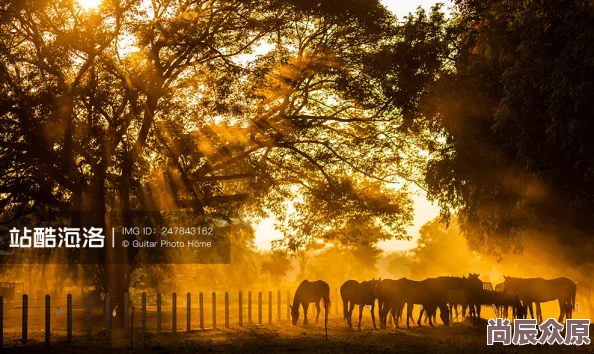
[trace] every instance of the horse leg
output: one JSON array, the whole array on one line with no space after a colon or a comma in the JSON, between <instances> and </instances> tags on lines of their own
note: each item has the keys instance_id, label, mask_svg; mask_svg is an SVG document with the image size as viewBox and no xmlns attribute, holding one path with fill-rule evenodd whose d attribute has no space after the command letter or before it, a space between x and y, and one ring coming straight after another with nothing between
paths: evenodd
<instances>
[{"instance_id":1,"label":"horse leg","mask_svg":"<svg viewBox=\"0 0 594 354\"><path fill-rule=\"evenodd\" d=\"M324 306L325 314L324 312L325 318L325 328L327 328L328 320L328 316L330 312L330 308L331 304L330 302L329 293L324 299Z\"/></svg>"},{"instance_id":2,"label":"horse leg","mask_svg":"<svg viewBox=\"0 0 594 354\"><path fill-rule=\"evenodd\" d=\"M304 312L304 319L303 323L304 325L308 325L308 320L307 315L309 304L310 303L305 302L303 303L302 304Z\"/></svg>"},{"instance_id":3,"label":"horse leg","mask_svg":"<svg viewBox=\"0 0 594 354\"><path fill-rule=\"evenodd\" d=\"M573 300L570 298L566 304L566 319L572 319L573 317L573 308L575 305L574 303L572 306Z\"/></svg>"},{"instance_id":4,"label":"horse leg","mask_svg":"<svg viewBox=\"0 0 594 354\"><path fill-rule=\"evenodd\" d=\"M349 329L353 330L352 323L352 315L355 305L353 302L351 302L349 307L348 320Z\"/></svg>"},{"instance_id":5,"label":"horse leg","mask_svg":"<svg viewBox=\"0 0 594 354\"><path fill-rule=\"evenodd\" d=\"M361 331L361 326L360 326L361 324L362 316L364 305L359 305L359 316L358 327L358 331Z\"/></svg>"},{"instance_id":6,"label":"horse leg","mask_svg":"<svg viewBox=\"0 0 594 354\"><path fill-rule=\"evenodd\" d=\"M385 328L384 317L385 319L384 312L385 310L386 312L387 307L384 302L378 299L378 316L381 330Z\"/></svg>"},{"instance_id":7,"label":"horse leg","mask_svg":"<svg viewBox=\"0 0 594 354\"><path fill-rule=\"evenodd\" d=\"M433 320L434 315L436 315L436 309L431 308L431 309L426 311L426 314L429 319L429 325L432 327L434 327L432 318Z\"/></svg>"},{"instance_id":8,"label":"horse leg","mask_svg":"<svg viewBox=\"0 0 594 354\"><path fill-rule=\"evenodd\" d=\"M406 324L407 328L410 328L409 321L409 320L412 316L412 307L415 306L410 303L408 303L406 304L407 308L407 313ZM413 320L414 322L414 319Z\"/></svg>"},{"instance_id":9,"label":"horse leg","mask_svg":"<svg viewBox=\"0 0 594 354\"><path fill-rule=\"evenodd\" d=\"M320 313L321 309L320 311L320 305L318 300L315 304L317 313L316 312L316 316L315 325L319 324L318 323Z\"/></svg>"},{"instance_id":10,"label":"horse leg","mask_svg":"<svg viewBox=\"0 0 594 354\"><path fill-rule=\"evenodd\" d=\"M380 328L383 329L385 328L384 313L387 307L385 304L385 302L378 299L378 314L379 318Z\"/></svg>"},{"instance_id":11,"label":"horse leg","mask_svg":"<svg viewBox=\"0 0 594 354\"><path fill-rule=\"evenodd\" d=\"M543 320L542 317L542 313L541 306L539 302L536 302L536 307L537 323L540 324L541 324Z\"/></svg>"},{"instance_id":12,"label":"horse leg","mask_svg":"<svg viewBox=\"0 0 594 354\"><path fill-rule=\"evenodd\" d=\"M374 304L371 305L371 313L373 328L374 330L378 330L377 329L375 321L375 310L374 312L375 306L375 302L374 300Z\"/></svg>"},{"instance_id":13,"label":"horse leg","mask_svg":"<svg viewBox=\"0 0 594 354\"><path fill-rule=\"evenodd\" d=\"M450 322L453 322L454 317L453 314L453 310L455 306L455 304L449 304L450 311L449 314L449 318Z\"/></svg>"},{"instance_id":14,"label":"horse leg","mask_svg":"<svg viewBox=\"0 0 594 354\"><path fill-rule=\"evenodd\" d=\"M423 315L426 311L425 306L423 306L420 312L419 317L417 323L418 326L422 326L421 324L421 320L423 317ZM412 314L411 315L412 317ZM414 319L413 320L414 322Z\"/></svg>"},{"instance_id":15,"label":"horse leg","mask_svg":"<svg viewBox=\"0 0 594 354\"><path fill-rule=\"evenodd\" d=\"M401 314L398 313L398 309L396 308L392 308L391 310L390 325L394 324L396 328L399 328L399 318L398 318Z\"/></svg>"},{"instance_id":16,"label":"horse leg","mask_svg":"<svg viewBox=\"0 0 594 354\"><path fill-rule=\"evenodd\" d=\"M560 310L560 315L558 321L560 323L562 322L565 316L565 307L561 299L558 299L559 306Z\"/></svg>"}]
</instances>

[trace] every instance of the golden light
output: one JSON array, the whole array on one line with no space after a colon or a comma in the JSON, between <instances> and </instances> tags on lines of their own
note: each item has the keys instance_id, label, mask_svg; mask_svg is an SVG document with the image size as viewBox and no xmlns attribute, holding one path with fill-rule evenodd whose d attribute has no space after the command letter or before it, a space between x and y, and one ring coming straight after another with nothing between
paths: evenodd
<instances>
[{"instance_id":1,"label":"golden light","mask_svg":"<svg viewBox=\"0 0 594 354\"><path fill-rule=\"evenodd\" d=\"M89 10L98 7L102 0L77 0L80 5L86 10Z\"/></svg>"}]
</instances>

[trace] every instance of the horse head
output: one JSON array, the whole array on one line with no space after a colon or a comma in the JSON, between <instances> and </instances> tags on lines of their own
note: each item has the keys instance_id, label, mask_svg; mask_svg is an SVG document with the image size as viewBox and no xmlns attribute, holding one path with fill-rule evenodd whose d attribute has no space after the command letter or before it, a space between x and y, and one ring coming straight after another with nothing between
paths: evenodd
<instances>
[{"instance_id":1,"label":"horse head","mask_svg":"<svg viewBox=\"0 0 594 354\"><path fill-rule=\"evenodd\" d=\"M504 276L503 291L504 294L506 294L510 292L511 291L516 291L517 293L517 278L513 278L510 276Z\"/></svg>"},{"instance_id":2,"label":"horse head","mask_svg":"<svg viewBox=\"0 0 594 354\"><path fill-rule=\"evenodd\" d=\"M291 309L292 325L296 325L298 321L299 317L299 308L298 306L294 307L291 305L289 305L290 309Z\"/></svg>"},{"instance_id":3,"label":"horse head","mask_svg":"<svg viewBox=\"0 0 594 354\"><path fill-rule=\"evenodd\" d=\"M379 286L381 282L381 278L380 278L377 280L376 281L373 277L371 283L373 295L374 299L377 299L379 295Z\"/></svg>"}]
</instances>

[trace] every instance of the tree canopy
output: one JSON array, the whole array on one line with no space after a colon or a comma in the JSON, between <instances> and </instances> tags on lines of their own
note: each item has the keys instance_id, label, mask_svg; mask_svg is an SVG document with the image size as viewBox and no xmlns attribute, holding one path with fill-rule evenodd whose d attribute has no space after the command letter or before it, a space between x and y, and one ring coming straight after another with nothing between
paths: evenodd
<instances>
[{"instance_id":1,"label":"tree canopy","mask_svg":"<svg viewBox=\"0 0 594 354\"><path fill-rule=\"evenodd\" d=\"M590 250L590 235L593 224L594 188L592 181L592 133L594 53L591 43L594 38L593 10L591 1L518 2L461 0L457 2L458 9L448 30L454 39L449 64L424 100L424 119L428 119L442 138L442 144L434 153L425 178L430 198L438 201L446 218L454 211L459 213L460 221L472 247L479 250L498 254L521 249L523 238L535 233L547 232L575 250L574 261L584 260L579 251Z\"/></svg>"},{"instance_id":2,"label":"tree canopy","mask_svg":"<svg viewBox=\"0 0 594 354\"><path fill-rule=\"evenodd\" d=\"M451 18L447 20L438 5L428 12L421 9L400 21L377 0L314 1L106 0L95 8L84 8L75 0L5 0L0 6L0 219L3 228L52 211L115 212L129 218L130 211L188 210L193 216L224 218L241 233L246 219L275 215L286 238L276 244L279 252L300 253L325 241L354 253L361 246L361 259L375 259L377 241L407 237L406 228L414 217L410 186L426 189L429 199L438 201L444 220L454 214L473 249L497 254L519 249L528 231L549 232L569 249L591 250L590 230L594 224L593 144L592 139L594 28L592 2L585 0L536 1L458 0ZM101 264L86 269L96 281L119 293L129 286L138 250L132 246L120 255L129 264L125 270ZM97 226L107 226L101 217Z\"/></svg>"},{"instance_id":3,"label":"tree canopy","mask_svg":"<svg viewBox=\"0 0 594 354\"><path fill-rule=\"evenodd\" d=\"M290 215L287 249L295 251L332 230L347 229L355 223L386 229L377 239L406 236L405 229L412 218L412 205L407 185L420 182L423 159L418 135L410 134L410 120L416 104L440 67L437 47L442 46L443 15L436 10L429 16L423 11L401 23L377 1L316 2L312 1L104 1L96 8L84 9L76 0L38 1L6 1L0 7L0 86L1 154L0 207L4 226L48 210L127 212L139 210L190 210L199 215L214 215L228 219L273 213L283 220L286 216L285 202L295 199L296 212ZM98 265L94 279L117 279L122 270ZM127 288L137 250L131 246L123 256L132 264L125 281L105 288Z\"/></svg>"}]
</instances>

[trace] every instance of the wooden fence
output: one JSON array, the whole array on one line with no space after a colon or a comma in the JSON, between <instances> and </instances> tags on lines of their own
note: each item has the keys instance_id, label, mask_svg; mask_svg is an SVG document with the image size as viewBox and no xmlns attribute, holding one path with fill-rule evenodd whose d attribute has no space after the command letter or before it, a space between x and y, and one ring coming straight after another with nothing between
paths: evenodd
<instances>
[{"instance_id":1,"label":"wooden fence","mask_svg":"<svg viewBox=\"0 0 594 354\"><path fill-rule=\"evenodd\" d=\"M56 311L58 315L62 316L62 311L49 294L43 300L37 299L32 301L37 302L43 301L43 306L30 306L29 295L23 294L20 306L9 309L14 312L20 311L21 325L21 345L27 345L29 341L30 326L29 319L33 316L44 317L43 329L45 346L50 347L52 335L52 312ZM123 324L125 335L129 338L133 337L135 307L130 302L128 292L123 297L123 309L116 308L110 311L112 298L108 292L104 298L103 316L102 320L105 338L109 340L112 335L112 319L116 316L123 316ZM66 298L55 298L59 300L66 299L66 342L73 342L73 310L86 313L86 339L90 341L94 338L93 329L97 330L97 321L93 322L93 302L97 301L89 294L85 306L74 309L72 295L68 294ZM198 295L198 328L193 328L192 295L189 291L186 295L186 305L185 328L187 333L196 330L205 330L205 312L204 295L201 291ZM267 325L273 325L273 292L269 290L265 305L262 291L257 293L257 325L263 325L263 306L267 307ZM276 291L276 321L291 320L290 309L291 299L291 292L287 290L284 303L286 314L283 320L282 315L283 300L281 296L281 291ZM145 338L149 332L147 328L147 294L142 292L140 302L140 308L136 308L136 313L140 312L140 338ZM156 326L156 334L163 334L163 320L164 308L161 293L157 293L155 298L156 302L156 319L154 319ZM5 319L15 319L20 315L5 317L5 300L0 296L0 349L4 343ZM171 296L171 333L177 333L178 323L177 295L174 291ZM236 299L238 307L234 309L238 313L237 321L233 325L244 328L244 293L240 290ZM224 329L231 329L229 292L224 292ZM211 323L212 329L217 330L217 293L212 291L210 308L212 315ZM247 297L247 326L255 325L252 320L253 294L248 290ZM338 315L337 297L337 290L335 289L335 300L331 303L335 310L333 314ZM33 315L28 311L32 309L44 309L42 314ZM15 302L19 300L9 300Z\"/></svg>"}]
</instances>

